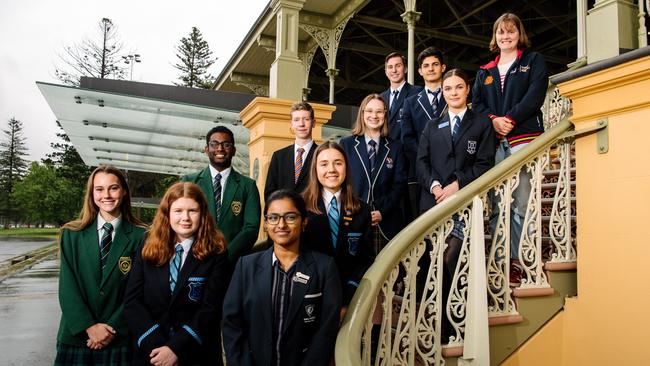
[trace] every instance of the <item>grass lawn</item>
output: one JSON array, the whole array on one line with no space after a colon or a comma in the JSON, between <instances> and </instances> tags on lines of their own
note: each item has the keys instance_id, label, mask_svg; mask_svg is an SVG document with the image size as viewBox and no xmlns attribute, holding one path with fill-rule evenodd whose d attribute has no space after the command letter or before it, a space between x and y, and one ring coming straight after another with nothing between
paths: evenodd
<instances>
[{"instance_id":1,"label":"grass lawn","mask_svg":"<svg viewBox=\"0 0 650 366\"><path fill-rule=\"evenodd\" d=\"M6 236L17 237L29 237L52 238L56 238L58 234L60 229L56 228L14 228L12 229L0 229L0 237Z\"/></svg>"}]
</instances>

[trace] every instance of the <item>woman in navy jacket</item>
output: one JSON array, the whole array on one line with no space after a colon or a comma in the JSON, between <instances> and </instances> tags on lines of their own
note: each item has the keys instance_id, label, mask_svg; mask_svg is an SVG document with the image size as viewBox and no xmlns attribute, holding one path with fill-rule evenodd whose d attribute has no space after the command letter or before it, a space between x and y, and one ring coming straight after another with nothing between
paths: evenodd
<instances>
[{"instance_id":1,"label":"woman in navy jacket","mask_svg":"<svg viewBox=\"0 0 650 366\"><path fill-rule=\"evenodd\" d=\"M371 207L372 224L377 233L373 233L373 241L378 237L380 243L375 243L375 254L405 226L399 204L406 190L407 169L401 142L389 138L389 130L386 116L387 110L385 102L379 94L369 94L361 103L355 125L350 136L343 138L340 143L348 157L351 169L351 176L354 192L357 196Z\"/></svg>"},{"instance_id":2,"label":"woman in navy jacket","mask_svg":"<svg viewBox=\"0 0 650 366\"><path fill-rule=\"evenodd\" d=\"M499 140L496 156L496 163L500 162L523 147L544 132L542 110L548 84L548 74L545 62L541 55L526 48L530 44L521 20L515 14L505 13L498 18L494 24L490 50L500 52L494 61L482 66L477 73L473 89L473 109L490 117L496 135ZM518 283L521 273L518 258L519 243L530 190L530 175L522 170L517 188L513 193L510 227L511 231L510 254L511 262L511 283ZM494 232L498 210L494 199L490 226Z\"/></svg>"},{"instance_id":3,"label":"woman in navy jacket","mask_svg":"<svg viewBox=\"0 0 650 366\"><path fill-rule=\"evenodd\" d=\"M138 251L129 280L125 297L124 316L133 334L134 346L134 365L222 365L221 340L219 328L223 299L230 275L230 267L227 257L224 237L215 227L207 206L207 202L199 186L188 182L178 182L169 188L163 198L143 247Z\"/></svg>"}]
</instances>

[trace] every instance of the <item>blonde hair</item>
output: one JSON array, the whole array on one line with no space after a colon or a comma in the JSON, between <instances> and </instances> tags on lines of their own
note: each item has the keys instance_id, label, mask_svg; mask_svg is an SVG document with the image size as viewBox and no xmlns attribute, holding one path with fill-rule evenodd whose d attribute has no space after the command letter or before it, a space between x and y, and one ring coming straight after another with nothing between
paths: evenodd
<instances>
[{"instance_id":1,"label":"blonde hair","mask_svg":"<svg viewBox=\"0 0 650 366\"><path fill-rule=\"evenodd\" d=\"M530 42L528 37L525 31L524 26L519 17L512 13L504 13L496 20L493 26L493 31L492 38L489 44L489 49L494 52L499 50L496 40L496 35L498 31L502 24L509 24L513 26L518 30L519 34L519 38L517 46L518 49L525 48L530 46Z\"/></svg>"},{"instance_id":2,"label":"blonde hair","mask_svg":"<svg viewBox=\"0 0 650 366\"><path fill-rule=\"evenodd\" d=\"M389 135L389 126L388 119L385 114L389 112L385 100L378 94L370 94L363 99L360 105L355 123L351 132L354 135L364 135L366 128L365 124L363 120L364 115L364 111L368 103L372 100L378 100L382 103L385 112L384 117L384 123L380 131L380 136L385 137Z\"/></svg>"}]
</instances>

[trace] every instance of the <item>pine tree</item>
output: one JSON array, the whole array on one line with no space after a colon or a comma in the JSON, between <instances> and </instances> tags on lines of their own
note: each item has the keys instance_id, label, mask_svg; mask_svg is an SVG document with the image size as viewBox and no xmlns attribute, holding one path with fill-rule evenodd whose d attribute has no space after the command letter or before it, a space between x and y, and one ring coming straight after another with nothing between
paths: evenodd
<instances>
[{"instance_id":1,"label":"pine tree","mask_svg":"<svg viewBox=\"0 0 650 366\"><path fill-rule=\"evenodd\" d=\"M55 74L64 84L78 86L82 76L100 78L125 79L127 68L121 56L123 45L117 34L117 29L110 19L104 17L99 24L99 40L87 38L80 43L65 47L63 54L58 56L64 64L63 67L56 67Z\"/></svg>"},{"instance_id":2,"label":"pine tree","mask_svg":"<svg viewBox=\"0 0 650 366\"><path fill-rule=\"evenodd\" d=\"M208 89L213 87L215 78L207 72L208 68L217 60L212 58L212 51L210 50L208 42L204 40L202 34L196 27L193 27L189 37L184 37L180 40L180 44L176 48L176 56L181 61L173 66L182 72L179 77L180 83L174 82L175 85L190 87Z\"/></svg>"},{"instance_id":3,"label":"pine tree","mask_svg":"<svg viewBox=\"0 0 650 366\"><path fill-rule=\"evenodd\" d=\"M11 196L15 186L26 173L28 163L26 159L27 151L25 144L26 139L23 135L23 127L22 123L14 118L11 118L8 122L8 128L2 131L3 138L0 142L0 217L4 222L4 226L8 227L10 220L18 222L18 211Z\"/></svg>"}]
</instances>

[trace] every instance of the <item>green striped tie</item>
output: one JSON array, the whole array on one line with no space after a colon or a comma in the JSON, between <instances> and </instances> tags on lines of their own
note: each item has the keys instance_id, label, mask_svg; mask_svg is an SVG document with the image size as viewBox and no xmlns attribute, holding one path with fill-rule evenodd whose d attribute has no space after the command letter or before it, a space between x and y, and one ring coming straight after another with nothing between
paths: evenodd
<instances>
[{"instance_id":1,"label":"green striped tie","mask_svg":"<svg viewBox=\"0 0 650 366\"><path fill-rule=\"evenodd\" d=\"M103 273L105 269L112 241L112 237L113 227L111 223L106 222L103 226L104 231L103 232L100 243L100 267Z\"/></svg>"}]
</instances>

